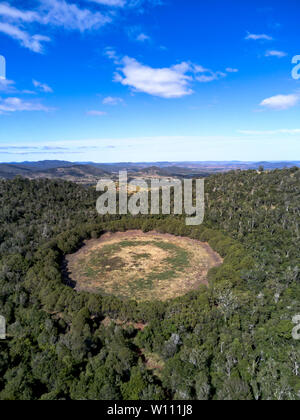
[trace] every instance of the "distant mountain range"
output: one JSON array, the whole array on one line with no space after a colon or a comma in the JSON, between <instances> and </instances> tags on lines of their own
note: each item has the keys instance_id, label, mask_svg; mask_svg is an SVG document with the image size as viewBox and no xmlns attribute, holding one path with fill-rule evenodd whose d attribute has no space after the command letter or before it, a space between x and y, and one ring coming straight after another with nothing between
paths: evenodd
<instances>
[{"instance_id":1,"label":"distant mountain range","mask_svg":"<svg viewBox=\"0 0 300 420\"><path fill-rule=\"evenodd\" d=\"M11 179L17 176L20 176L31 179L43 178L54 179L62 179L84 184L94 183L101 178L106 176L110 177L111 173L96 166L84 164L75 164L70 162L48 161L43 162L30 162L6 164L0 164L0 178Z\"/></svg>"},{"instance_id":2,"label":"distant mountain range","mask_svg":"<svg viewBox=\"0 0 300 420\"><path fill-rule=\"evenodd\" d=\"M201 177L208 176L215 173L226 172L232 170L247 170L251 169L256 170L262 167L266 170L271 170L289 168L296 166L300 167L300 161L264 162L217 161L197 162L166 162L114 163L76 162L60 161L46 161L13 163L0 163L0 178L5 179L11 179L17 176L20 176L31 179L41 178L60 179L68 180L84 184L93 184L102 177L115 177L120 170L128 170L129 176L160 177Z\"/></svg>"}]
</instances>

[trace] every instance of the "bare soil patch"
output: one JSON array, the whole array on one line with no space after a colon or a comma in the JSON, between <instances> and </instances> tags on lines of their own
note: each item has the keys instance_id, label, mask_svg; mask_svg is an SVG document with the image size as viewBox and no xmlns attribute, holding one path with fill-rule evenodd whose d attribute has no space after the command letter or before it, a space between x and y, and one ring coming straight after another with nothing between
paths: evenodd
<instances>
[{"instance_id":1,"label":"bare soil patch","mask_svg":"<svg viewBox=\"0 0 300 420\"><path fill-rule=\"evenodd\" d=\"M107 233L99 239L85 241L84 246L77 252L66 257L67 263L68 277L76 284L75 289L79 291L86 291L118 296L127 299L134 299L138 301L160 300L164 301L183 295L192 290L196 289L202 284L207 285L207 273L211 268L222 264L223 260L208 244L184 237L178 237L168 234L161 234L156 232L129 231L116 233Z\"/></svg>"}]
</instances>

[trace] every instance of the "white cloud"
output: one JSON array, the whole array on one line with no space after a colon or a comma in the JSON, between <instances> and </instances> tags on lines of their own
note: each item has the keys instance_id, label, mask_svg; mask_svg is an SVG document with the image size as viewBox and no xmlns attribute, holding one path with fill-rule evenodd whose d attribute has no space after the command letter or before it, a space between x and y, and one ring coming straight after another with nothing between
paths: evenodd
<instances>
[{"instance_id":1,"label":"white cloud","mask_svg":"<svg viewBox=\"0 0 300 420\"><path fill-rule=\"evenodd\" d=\"M227 69L226 67L226 72L231 73L237 73L240 71L238 69L234 68L232 68L228 67Z\"/></svg>"},{"instance_id":2,"label":"white cloud","mask_svg":"<svg viewBox=\"0 0 300 420\"><path fill-rule=\"evenodd\" d=\"M112 18L99 12L94 12L88 9L79 7L75 4L68 3L64 0L39 0L40 6L34 11L29 10L27 11L21 10L11 6L7 3L0 3L0 17L5 18L5 21L0 21L0 32L5 34L20 42L22 46L40 54L43 50L42 42L50 41L50 37L39 35L31 35L30 30L25 26L34 23L41 25L61 27L68 30L77 30L81 32L93 29L97 29L112 21Z\"/></svg>"},{"instance_id":3,"label":"white cloud","mask_svg":"<svg viewBox=\"0 0 300 420\"><path fill-rule=\"evenodd\" d=\"M193 92L189 87L189 82L193 79L185 73L191 70L190 64L185 62L168 68L153 68L142 64L130 57L124 57L122 61L123 67L118 70L124 74L117 73L114 80L121 83L125 86L130 86L136 91L147 93L151 95L167 98L177 98L192 94Z\"/></svg>"},{"instance_id":4,"label":"white cloud","mask_svg":"<svg viewBox=\"0 0 300 420\"><path fill-rule=\"evenodd\" d=\"M0 16L5 16L5 18L15 23L22 21L23 23L34 22L44 25L60 26L69 29L83 31L101 27L106 24L111 22L112 18L99 12L94 12L88 9L79 7L73 3L69 3L64 0L39 0L40 6L34 11L24 11L15 8L6 3L0 3Z\"/></svg>"},{"instance_id":5,"label":"white cloud","mask_svg":"<svg viewBox=\"0 0 300 420\"><path fill-rule=\"evenodd\" d=\"M76 4L72 4L68 3L64 0L41 0L41 9L40 9L42 16L41 23L64 27L65 29L78 30L81 32L92 29L96 29L105 25L106 24L111 22L111 18L99 12L93 12L88 9L79 8Z\"/></svg>"},{"instance_id":6,"label":"white cloud","mask_svg":"<svg viewBox=\"0 0 300 420\"><path fill-rule=\"evenodd\" d=\"M238 130L238 133L248 135L277 135L284 134L295 135L300 134L300 129L278 129L276 130Z\"/></svg>"},{"instance_id":7,"label":"white cloud","mask_svg":"<svg viewBox=\"0 0 300 420\"><path fill-rule=\"evenodd\" d=\"M110 47L106 47L104 51L104 55L106 56L110 59L117 63L119 60L119 56L118 58L116 51L112 48Z\"/></svg>"},{"instance_id":8,"label":"white cloud","mask_svg":"<svg viewBox=\"0 0 300 420\"><path fill-rule=\"evenodd\" d=\"M48 108L41 104L37 102L27 102L22 100L22 99L15 97L10 97L4 99L0 98L0 113L14 112L19 111L44 111L46 112L51 110L52 109Z\"/></svg>"},{"instance_id":9,"label":"white cloud","mask_svg":"<svg viewBox=\"0 0 300 420\"><path fill-rule=\"evenodd\" d=\"M26 90L22 90L21 93L23 94L32 95L36 95L36 92L28 89L24 89Z\"/></svg>"},{"instance_id":10,"label":"white cloud","mask_svg":"<svg viewBox=\"0 0 300 420\"><path fill-rule=\"evenodd\" d=\"M267 51L265 55L267 57L273 57L282 58L287 56L287 53L283 52L284 51L271 50L269 51Z\"/></svg>"},{"instance_id":11,"label":"white cloud","mask_svg":"<svg viewBox=\"0 0 300 420\"><path fill-rule=\"evenodd\" d=\"M92 110L88 111L87 110L87 115L92 116L103 116L107 115L107 113L102 111Z\"/></svg>"},{"instance_id":12,"label":"white cloud","mask_svg":"<svg viewBox=\"0 0 300 420\"><path fill-rule=\"evenodd\" d=\"M117 97L113 97L109 96L109 97L104 98L102 102L105 105L112 105L112 106L120 104L124 102L122 98Z\"/></svg>"},{"instance_id":13,"label":"white cloud","mask_svg":"<svg viewBox=\"0 0 300 420\"><path fill-rule=\"evenodd\" d=\"M164 3L160 0L87 0L87 1L96 3L100 5L111 7L118 7L123 8L121 7L136 8L140 7L144 4L147 3L153 6L163 5L162 4Z\"/></svg>"},{"instance_id":14,"label":"white cloud","mask_svg":"<svg viewBox=\"0 0 300 420\"><path fill-rule=\"evenodd\" d=\"M143 33L142 33L138 35L136 39L137 41L142 42L149 41L150 39L151 38L147 35Z\"/></svg>"},{"instance_id":15,"label":"white cloud","mask_svg":"<svg viewBox=\"0 0 300 420\"><path fill-rule=\"evenodd\" d=\"M128 27L127 26L126 31L128 36L130 40L135 41L137 41L143 43L147 41L150 42L151 40L150 36L149 36L143 31L143 27L140 25L132 25Z\"/></svg>"},{"instance_id":16,"label":"white cloud","mask_svg":"<svg viewBox=\"0 0 300 420\"><path fill-rule=\"evenodd\" d=\"M278 95L268 98L264 100L260 103L260 106L274 110L286 110L295 106L299 103L300 98L300 94L292 94L288 95Z\"/></svg>"},{"instance_id":17,"label":"white cloud","mask_svg":"<svg viewBox=\"0 0 300 420\"><path fill-rule=\"evenodd\" d=\"M194 93L190 86L193 81L197 81L203 83L217 80L227 76L222 72L214 72L199 65L194 64L190 62L185 62L166 68L153 68L139 62L135 59L127 56L122 59L117 59L114 50L111 58L115 61L115 63L122 65L115 74L114 80L132 88L134 91L141 92L164 98L179 98Z\"/></svg>"},{"instance_id":18,"label":"white cloud","mask_svg":"<svg viewBox=\"0 0 300 420\"><path fill-rule=\"evenodd\" d=\"M126 4L126 0L88 0L101 5L116 7L124 7Z\"/></svg>"},{"instance_id":19,"label":"white cloud","mask_svg":"<svg viewBox=\"0 0 300 420\"><path fill-rule=\"evenodd\" d=\"M132 8L141 8L144 4L148 4L154 6L158 6L163 4L163 0L87 0L87 1L96 3L100 5L111 7L119 7L121 8L127 6L125 7Z\"/></svg>"},{"instance_id":20,"label":"white cloud","mask_svg":"<svg viewBox=\"0 0 300 420\"><path fill-rule=\"evenodd\" d=\"M199 73L203 73L210 72L210 70L203 67L204 66L198 65L193 65L193 69L195 74Z\"/></svg>"},{"instance_id":21,"label":"white cloud","mask_svg":"<svg viewBox=\"0 0 300 420\"><path fill-rule=\"evenodd\" d=\"M49 86L46 84L40 82L36 80L31 81L33 82L34 87L35 87L43 92L48 93L52 93L53 91L53 89Z\"/></svg>"},{"instance_id":22,"label":"white cloud","mask_svg":"<svg viewBox=\"0 0 300 420\"><path fill-rule=\"evenodd\" d=\"M10 92L15 91L15 87L14 86L15 82L11 80L5 79L4 79L0 77L0 92L4 92L6 93Z\"/></svg>"},{"instance_id":23,"label":"white cloud","mask_svg":"<svg viewBox=\"0 0 300 420\"><path fill-rule=\"evenodd\" d=\"M198 76L197 75L196 80L202 83L206 83L214 81L227 76L226 75L226 74L222 72L213 72L209 70L206 71L209 73L205 74L200 75L202 76Z\"/></svg>"},{"instance_id":24,"label":"white cloud","mask_svg":"<svg viewBox=\"0 0 300 420\"><path fill-rule=\"evenodd\" d=\"M222 78L227 76L224 72L220 72L220 71L215 72L200 65L194 64L192 64L192 70L195 75L195 80L196 80L202 83L208 83Z\"/></svg>"},{"instance_id":25,"label":"white cloud","mask_svg":"<svg viewBox=\"0 0 300 420\"><path fill-rule=\"evenodd\" d=\"M11 6L7 3L1 3L0 6L0 16L5 16L6 19L14 21L17 20L27 22L39 21L39 14L33 11L23 11L15 8Z\"/></svg>"},{"instance_id":26,"label":"white cloud","mask_svg":"<svg viewBox=\"0 0 300 420\"><path fill-rule=\"evenodd\" d=\"M43 47L42 42L46 42L50 41L50 38L45 36L39 35L31 35L27 32L18 28L17 26L12 25L8 23L4 23L0 22L0 32L1 32L20 42L22 46L27 48L34 52L39 53L43 53Z\"/></svg>"},{"instance_id":27,"label":"white cloud","mask_svg":"<svg viewBox=\"0 0 300 420\"><path fill-rule=\"evenodd\" d=\"M111 10L112 7L118 7L122 8L126 6L142 11L140 6L147 3L155 6L161 4L160 0L86 0L87 6L81 6L81 2L73 0L68 1L64 0L38 0L29 3L36 3L34 10L25 10L11 6L8 2L0 2L0 18L1 32L19 41L21 45L35 52L42 52L42 41L50 41L49 37L38 35L32 35L31 30L31 24L43 26L61 27L67 30L76 30L82 32L96 30L114 21L118 15L115 10ZM103 6L104 10L99 11L95 11L95 7L90 7L92 2Z\"/></svg>"},{"instance_id":28,"label":"white cloud","mask_svg":"<svg viewBox=\"0 0 300 420\"><path fill-rule=\"evenodd\" d=\"M270 36L265 34L254 34L248 33L248 34L245 39L248 40L266 40L270 41L274 39Z\"/></svg>"}]
</instances>

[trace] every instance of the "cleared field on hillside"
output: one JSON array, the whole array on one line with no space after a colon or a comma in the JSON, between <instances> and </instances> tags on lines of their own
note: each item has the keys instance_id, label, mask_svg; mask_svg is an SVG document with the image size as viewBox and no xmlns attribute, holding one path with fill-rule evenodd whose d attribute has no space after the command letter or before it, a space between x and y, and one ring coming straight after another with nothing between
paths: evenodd
<instances>
[{"instance_id":1,"label":"cleared field on hillside","mask_svg":"<svg viewBox=\"0 0 300 420\"><path fill-rule=\"evenodd\" d=\"M210 248L208 244L187 238L178 237L167 234L161 234L154 232L144 233L140 231L128 231L123 233L109 233L104 235L99 239L86 241L83 247L74 254L67 256L67 266L69 278L76 283L76 290L113 295L128 299L134 299L138 301L159 300L163 301L183 295L196 288L201 284L207 284L207 274L209 269L222 263L221 257Z\"/></svg>"}]
</instances>

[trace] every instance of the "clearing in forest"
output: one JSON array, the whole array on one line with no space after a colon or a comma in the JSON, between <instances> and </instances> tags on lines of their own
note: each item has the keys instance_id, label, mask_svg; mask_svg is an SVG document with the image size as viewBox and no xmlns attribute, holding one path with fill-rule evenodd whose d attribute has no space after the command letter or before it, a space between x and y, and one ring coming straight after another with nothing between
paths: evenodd
<instances>
[{"instance_id":1,"label":"clearing in forest","mask_svg":"<svg viewBox=\"0 0 300 420\"><path fill-rule=\"evenodd\" d=\"M203 284L207 284L207 274L209 269L222 263L221 257L211 249L208 244L187 238L153 232L145 233L141 231L128 231L121 233L107 233L99 239L86 241L83 247L77 253L67 256L68 277L76 284L76 290L117 296L121 298L132 299L139 301L161 300L163 301L183 295Z\"/></svg>"}]
</instances>

